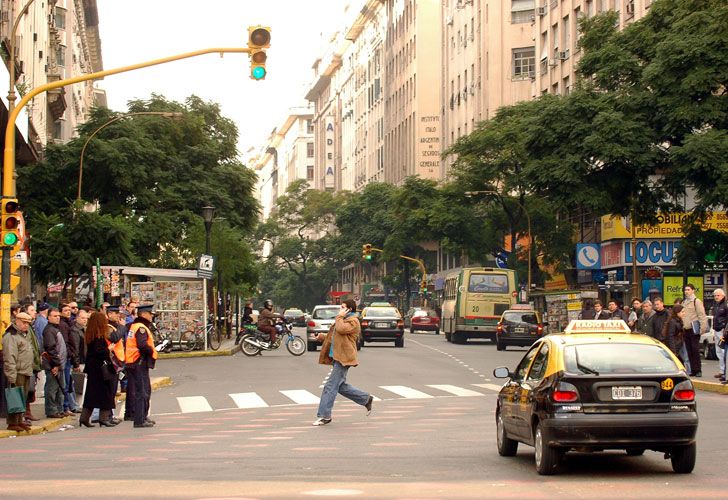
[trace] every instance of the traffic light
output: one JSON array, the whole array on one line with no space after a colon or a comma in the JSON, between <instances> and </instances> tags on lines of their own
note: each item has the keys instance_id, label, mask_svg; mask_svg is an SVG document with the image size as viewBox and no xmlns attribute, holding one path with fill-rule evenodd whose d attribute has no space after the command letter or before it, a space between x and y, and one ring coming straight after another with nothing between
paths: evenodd
<instances>
[{"instance_id":1,"label":"traffic light","mask_svg":"<svg viewBox=\"0 0 728 500\"><path fill-rule=\"evenodd\" d=\"M364 260L371 261L372 257L371 250L373 245L369 244L365 244L363 245L362 246L362 259Z\"/></svg>"},{"instance_id":2,"label":"traffic light","mask_svg":"<svg viewBox=\"0 0 728 500\"><path fill-rule=\"evenodd\" d=\"M10 291L15 290L20 283L21 279L19 275L19 270L21 265L21 261L17 258L12 257L10 261Z\"/></svg>"},{"instance_id":3,"label":"traffic light","mask_svg":"<svg viewBox=\"0 0 728 500\"><path fill-rule=\"evenodd\" d=\"M10 198L2 199L2 209L1 213L2 221L2 234L1 239L2 246L11 247L16 247L20 241L20 213L18 209L18 203L17 199Z\"/></svg>"},{"instance_id":4,"label":"traffic light","mask_svg":"<svg viewBox=\"0 0 728 500\"><path fill-rule=\"evenodd\" d=\"M270 45L271 36L269 27L257 26L248 27L249 34L248 43L251 73L250 77L255 80L261 80L265 79L267 73L266 68L266 63L267 57L266 50Z\"/></svg>"}]
</instances>

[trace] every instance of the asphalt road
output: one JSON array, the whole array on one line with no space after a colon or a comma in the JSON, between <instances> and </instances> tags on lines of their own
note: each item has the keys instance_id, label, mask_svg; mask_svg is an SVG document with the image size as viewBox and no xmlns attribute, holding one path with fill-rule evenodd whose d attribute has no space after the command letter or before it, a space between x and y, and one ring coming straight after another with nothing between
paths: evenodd
<instances>
[{"instance_id":1,"label":"asphalt road","mask_svg":"<svg viewBox=\"0 0 728 500\"><path fill-rule=\"evenodd\" d=\"M231 357L164 360L154 375L170 375L175 385L153 393L152 408L157 425L154 429L133 429L128 422L111 429L73 429L25 438L6 439L0 442L0 497L11 498L98 496L148 498L287 498L301 496L431 498L451 497L536 498L648 498L721 497L728 488L725 470L728 456L725 436L727 397L702 391L698 396L700 417L698 465L692 475L675 475L660 453L648 452L643 457L628 457L623 453L569 454L560 475L544 478L535 474L532 448L521 445L515 458L498 457L495 446L494 407L499 381L491 379L494 366L515 366L526 349L497 352L491 343L448 344L443 337L429 334L408 334L402 350L387 344L368 344L360 353L360 366L350 370L349 382L378 397L370 417L361 406L338 398L331 425L311 427L316 415L316 400L330 368L317 365L318 352L295 357L283 349L249 359L241 353Z\"/></svg>"}]
</instances>

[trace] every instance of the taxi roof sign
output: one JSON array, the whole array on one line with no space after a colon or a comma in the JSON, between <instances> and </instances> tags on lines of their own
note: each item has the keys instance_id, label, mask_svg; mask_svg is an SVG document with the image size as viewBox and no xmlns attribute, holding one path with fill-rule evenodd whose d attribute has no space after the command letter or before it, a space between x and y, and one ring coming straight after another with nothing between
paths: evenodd
<instances>
[{"instance_id":1,"label":"taxi roof sign","mask_svg":"<svg viewBox=\"0 0 728 500\"><path fill-rule=\"evenodd\" d=\"M625 321L617 319L612 319L608 320L572 320L563 332L567 334L588 334L611 333L621 333L626 334L631 333L631 330Z\"/></svg>"},{"instance_id":2,"label":"taxi roof sign","mask_svg":"<svg viewBox=\"0 0 728 500\"><path fill-rule=\"evenodd\" d=\"M530 304L514 304L510 306L509 310L519 310L523 311L524 310L533 311L534 307Z\"/></svg>"}]
</instances>

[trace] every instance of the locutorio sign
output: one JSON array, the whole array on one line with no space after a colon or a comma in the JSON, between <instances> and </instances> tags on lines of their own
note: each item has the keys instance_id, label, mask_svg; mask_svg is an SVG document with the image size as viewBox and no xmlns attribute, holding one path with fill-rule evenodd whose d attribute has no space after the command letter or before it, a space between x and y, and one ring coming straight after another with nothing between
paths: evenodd
<instances>
[{"instance_id":1,"label":"locutorio sign","mask_svg":"<svg viewBox=\"0 0 728 500\"><path fill-rule=\"evenodd\" d=\"M690 213L660 213L658 217L658 222L655 226L645 225L636 226L635 231L637 238L680 238L684 237L683 225ZM630 217L610 216L601 217L601 237L603 241L614 239L627 239L632 237L632 230ZM728 212L714 212L708 214L702 226L704 230L712 229L728 233Z\"/></svg>"}]
</instances>

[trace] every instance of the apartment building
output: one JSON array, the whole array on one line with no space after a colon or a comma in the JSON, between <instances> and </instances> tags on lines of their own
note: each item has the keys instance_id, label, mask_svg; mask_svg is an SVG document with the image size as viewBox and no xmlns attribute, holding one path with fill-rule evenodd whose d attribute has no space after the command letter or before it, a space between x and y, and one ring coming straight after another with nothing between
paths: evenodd
<instances>
[{"instance_id":1,"label":"apartment building","mask_svg":"<svg viewBox=\"0 0 728 500\"><path fill-rule=\"evenodd\" d=\"M258 179L256 186L256 197L261 205L263 219L267 218L275 206L278 198L283 195L293 182L300 179L306 179L313 188L315 169L315 151L313 117L313 109L309 106L301 106L290 109L288 115L280 127L273 130L265 144L257 154L248 160L248 164L252 165L256 172Z\"/></svg>"},{"instance_id":2,"label":"apartment building","mask_svg":"<svg viewBox=\"0 0 728 500\"><path fill-rule=\"evenodd\" d=\"M101 71L103 67L96 0L38 0L30 4L26 13L20 17L21 10L28 0L3 0L1 5L0 26L0 37L5 53L9 53L11 32L14 22L18 19L18 28L15 34L15 71L17 94L16 104L28 90L50 82L60 80L86 73ZM27 130L27 140L35 158L40 156L44 147L50 142L64 143L76 136L76 127L86 120L92 106L96 104L105 105L106 101L104 91L95 87L94 82L90 81L72 85L42 93L32 99L25 108L26 115L18 125L19 130ZM19 162L24 158L21 146L18 156ZM8 58L4 66L11 64Z\"/></svg>"},{"instance_id":3,"label":"apartment building","mask_svg":"<svg viewBox=\"0 0 728 500\"><path fill-rule=\"evenodd\" d=\"M442 4L442 72L440 80L442 96L442 136L443 151L450 147L461 137L469 134L475 129L478 122L491 118L500 107L531 99L534 95L535 60L534 25L535 0L444 0ZM439 178L445 178L453 158L447 158L443 163Z\"/></svg>"},{"instance_id":4,"label":"apartment building","mask_svg":"<svg viewBox=\"0 0 728 500\"><path fill-rule=\"evenodd\" d=\"M575 71L580 55L578 44L579 35L578 28L578 20L583 16L589 17L610 10L619 12L619 27L622 29L646 15L653 0L552 0L543 2L539 0L534 15L535 24L534 28L536 52L539 56L539 66L535 76L536 91L539 95L547 93L567 95L573 87L576 76Z\"/></svg>"}]
</instances>

